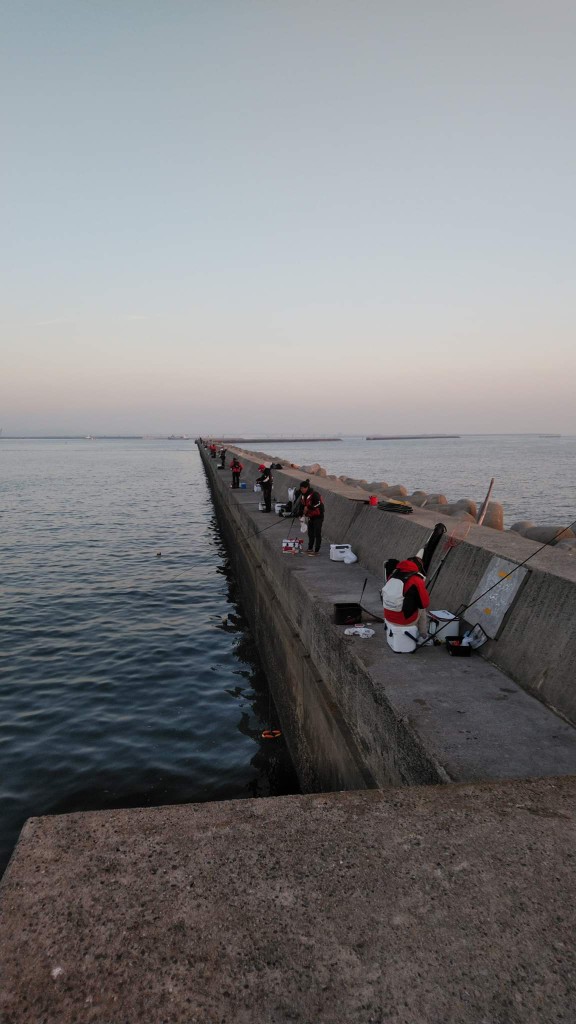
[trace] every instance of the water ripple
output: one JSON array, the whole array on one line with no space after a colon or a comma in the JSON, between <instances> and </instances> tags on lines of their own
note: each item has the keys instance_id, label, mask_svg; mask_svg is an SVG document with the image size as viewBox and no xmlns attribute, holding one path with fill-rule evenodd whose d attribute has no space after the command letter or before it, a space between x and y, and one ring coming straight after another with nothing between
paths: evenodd
<instances>
[{"instance_id":1,"label":"water ripple","mask_svg":"<svg viewBox=\"0 0 576 1024\"><path fill-rule=\"evenodd\" d=\"M165 442L19 442L1 441L3 590L0 599L2 638L0 661L0 868L5 861L26 816L75 810L252 796L295 791L298 787L283 741L269 745L259 737L263 728L279 724L249 634L221 629L224 616L240 613L231 597L231 580L200 461L194 446L175 448Z\"/></svg>"}]
</instances>

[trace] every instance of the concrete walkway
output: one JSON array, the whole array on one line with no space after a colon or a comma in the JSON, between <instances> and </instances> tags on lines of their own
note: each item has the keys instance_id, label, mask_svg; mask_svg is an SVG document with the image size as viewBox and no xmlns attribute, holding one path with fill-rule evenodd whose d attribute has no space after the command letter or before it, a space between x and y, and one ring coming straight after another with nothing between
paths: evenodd
<instances>
[{"instance_id":1,"label":"concrete walkway","mask_svg":"<svg viewBox=\"0 0 576 1024\"><path fill-rule=\"evenodd\" d=\"M576 784L573 778L477 785L422 787L81 814L29 820L1 888L2 978L0 1020L5 1024L384 1024L569 1024L576 1019L576 987L574 885Z\"/></svg>"}]
</instances>

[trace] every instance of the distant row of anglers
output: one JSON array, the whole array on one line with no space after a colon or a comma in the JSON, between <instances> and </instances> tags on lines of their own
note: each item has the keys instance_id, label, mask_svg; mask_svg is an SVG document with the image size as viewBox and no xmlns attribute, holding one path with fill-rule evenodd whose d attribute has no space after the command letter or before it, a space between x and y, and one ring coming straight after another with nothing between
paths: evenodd
<instances>
[{"instance_id":1,"label":"distant row of anglers","mask_svg":"<svg viewBox=\"0 0 576 1024\"><path fill-rule=\"evenodd\" d=\"M284 506L284 514L303 519L307 523L308 544L307 555L318 556L322 541L322 529L324 518L324 502L322 496L310 486L309 479L301 482L294 496L294 501ZM263 513L270 513L272 509L273 465L269 467L261 463L258 468L260 474L256 480L262 491ZM212 443L202 442L213 459L220 458L220 468L226 469L227 449L223 447L219 449ZM232 489L240 488L240 477L244 467L234 455L230 464L232 479Z\"/></svg>"},{"instance_id":2,"label":"distant row of anglers","mask_svg":"<svg viewBox=\"0 0 576 1024\"><path fill-rule=\"evenodd\" d=\"M430 604L430 599L426 584L426 575L435 549L445 531L443 524L438 524L425 549L405 560L390 559L385 566L385 583L382 593L384 616L387 626L393 629L411 627L415 640L426 637L428 633L426 611ZM307 523L308 544L307 555L317 556L321 548L324 517L324 502L320 493L312 488L308 479L301 482L295 493L293 502L285 505L283 514L303 519ZM273 470L275 466L260 464L258 468L260 474L255 481L261 488L264 507L263 512L270 513L272 505ZM221 468L226 469L227 449L223 447L219 449L212 443L203 442L212 459L219 458ZM239 488L243 466L235 455L230 465L233 489Z\"/></svg>"}]
</instances>

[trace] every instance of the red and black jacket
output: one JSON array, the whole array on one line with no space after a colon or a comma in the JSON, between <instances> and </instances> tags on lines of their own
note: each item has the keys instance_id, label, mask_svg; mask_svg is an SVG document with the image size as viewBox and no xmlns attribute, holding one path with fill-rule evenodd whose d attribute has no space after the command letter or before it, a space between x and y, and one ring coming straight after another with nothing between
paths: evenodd
<instances>
[{"instance_id":1,"label":"red and black jacket","mask_svg":"<svg viewBox=\"0 0 576 1024\"><path fill-rule=\"evenodd\" d=\"M429 606L430 600L423 575L421 574L419 566L410 560L400 561L393 574L394 578L404 579L403 593L404 597L402 611L397 612L386 609L384 613L385 620L394 625L408 625L414 623L418 618L418 611Z\"/></svg>"},{"instance_id":2,"label":"red and black jacket","mask_svg":"<svg viewBox=\"0 0 576 1024\"><path fill-rule=\"evenodd\" d=\"M324 504L321 495L315 491L311 491L303 496L304 516L311 519L324 518Z\"/></svg>"}]
</instances>

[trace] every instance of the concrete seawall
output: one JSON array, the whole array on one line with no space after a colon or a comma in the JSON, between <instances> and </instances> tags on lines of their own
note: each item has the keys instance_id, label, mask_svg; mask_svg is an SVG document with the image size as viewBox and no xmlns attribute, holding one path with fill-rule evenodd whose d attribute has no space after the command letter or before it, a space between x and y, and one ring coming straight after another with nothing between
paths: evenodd
<instances>
[{"instance_id":1,"label":"concrete seawall","mask_svg":"<svg viewBox=\"0 0 576 1024\"><path fill-rule=\"evenodd\" d=\"M490 639L482 651L482 656L499 667L526 690L574 723L576 719L576 560L559 548L547 547L528 561L526 581L495 640ZM396 516L371 509L364 505L367 496L364 490L340 484L338 480L311 477L311 483L321 491L326 505L325 536L334 543L350 543L363 566L381 579L386 558L413 554L425 541L436 522L444 522L449 533L455 529L455 521L438 511L415 510L410 516ZM468 603L493 560L499 558L517 565L539 550L541 545L510 531L505 532L473 526L465 539L454 547L438 579L434 592L434 607L455 609ZM288 468L276 474L279 500L285 500L285 489L302 479L301 471ZM242 452L246 478L251 480L264 453Z\"/></svg>"},{"instance_id":2,"label":"concrete seawall","mask_svg":"<svg viewBox=\"0 0 576 1024\"><path fill-rule=\"evenodd\" d=\"M230 490L230 471L223 471L202 451L218 517L240 587L243 604L254 631L301 783L305 790L335 789L572 774L576 769L576 731L487 660L476 655L468 660L448 658L443 648L423 649L413 656L394 655L384 642L383 626L375 623L376 636L370 641L344 636L344 629L333 624L333 602L358 600L365 580L369 580L363 601L378 615L382 564L388 556L410 553L423 544L438 516L422 513L408 517L384 513L358 502L357 490L318 480L326 504L325 545L320 559L282 554L281 543L290 523L260 513L252 485L258 473L258 461L242 453L247 490ZM490 530L479 530L495 547L495 551L472 542L453 550L439 579L437 607L452 606L464 598L462 587L451 599L463 570L462 555L468 559L468 595L494 553L502 553L502 535ZM328 560L327 541L351 542L360 562L350 566ZM275 471L276 497L285 500L287 488L300 479L296 471ZM526 540L514 536L511 542L525 548ZM555 577L542 572L545 583Z\"/></svg>"}]
</instances>

